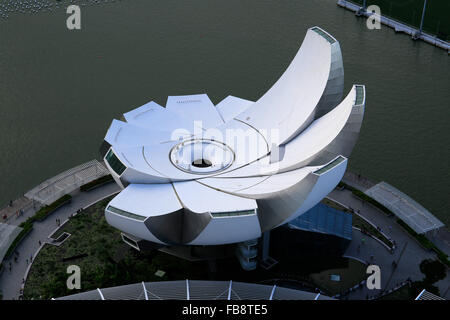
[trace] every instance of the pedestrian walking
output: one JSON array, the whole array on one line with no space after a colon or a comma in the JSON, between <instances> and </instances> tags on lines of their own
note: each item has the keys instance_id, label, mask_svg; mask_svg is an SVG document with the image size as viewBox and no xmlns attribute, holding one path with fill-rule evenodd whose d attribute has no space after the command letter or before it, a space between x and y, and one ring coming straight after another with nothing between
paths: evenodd
<instances>
[{"instance_id":1,"label":"pedestrian walking","mask_svg":"<svg viewBox=\"0 0 450 320\"><path fill-rule=\"evenodd\" d=\"M38 240L39 246L41 246L41 244L42 244L40 240Z\"/></svg>"},{"instance_id":2,"label":"pedestrian walking","mask_svg":"<svg viewBox=\"0 0 450 320\"><path fill-rule=\"evenodd\" d=\"M26 263L28 266L28 259L26 259Z\"/></svg>"}]
</instances>

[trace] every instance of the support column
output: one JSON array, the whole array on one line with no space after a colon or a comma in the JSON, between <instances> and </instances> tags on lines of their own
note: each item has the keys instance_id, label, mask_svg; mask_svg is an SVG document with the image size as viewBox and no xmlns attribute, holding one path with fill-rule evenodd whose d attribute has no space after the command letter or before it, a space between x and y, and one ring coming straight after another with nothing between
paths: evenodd
<instances>
[{"instance_id":1,"label":"support column","mask_svg":"<svg viewBox=\"0 0 450 320\"><path fill-rule=\"evenodd\" d=\"M277 261L269 256L270 246L270 230L265 232L264 232L261 239L261 248L260 246L261 252L261 264L260 262L261 267L262 267L267 270L274 266L277 262Z\"/></svg>"},{"instance_id":2,"label":"support column","mask_svg":"<svg viewBox=\"0 0 450 320\"><path fill-rule=\"evenodd\" d=\"M270 241L270 230L265 232L264 231L262 238L262 255L261 257L262 261L266 261L269 257Z\"/></svg>"}]
</instances>

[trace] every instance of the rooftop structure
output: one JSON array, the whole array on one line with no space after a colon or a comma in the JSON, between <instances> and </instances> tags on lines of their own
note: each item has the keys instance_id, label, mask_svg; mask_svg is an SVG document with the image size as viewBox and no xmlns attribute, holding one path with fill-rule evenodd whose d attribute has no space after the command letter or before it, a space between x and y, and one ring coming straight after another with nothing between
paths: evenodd
<instances>
[{"instance_id":1,"label":"rooftop structure","mask_svg":"<svg viewBox=\"0 0 450 320\"><path fill-rule=\"evenodd\" d=\"M364 192L393 212L396 216L402 220L417 233L421 234L438 229L444 226L444 224L434 216L426 209L407 195L385 182L380 182Z\"/></svg>"},{"instance_id":2,"label":"rooftop structure","mask_svg":"<svg viewBox=\"0 0 450 320\"><path fill-rule=\"evenodd\" d=\"M77 189L82 185L92 181L108 174L108 170L97 160L92 160L82 164L61 173L43 182L27 192L24 196L29 199L45 205L49 205L62 196L72 192Z\"/></svg>"},{"instance_id":3,"label":"rooftop structure","mask_svg":"<svg viewBox=\"0 0 450 320\"><path fill-rule=\"evenodd\" d=\"M179 281L146 282L89 291L59 298L55 300L256 300L335 300L322 294L274 286L228 281L179 280Z\"/></svg>"},{"instance_id":4,"label":"rooftop structure","mask_svg":"<svg viewBox=\"0 0 450 320\"><path fill-rule=\"evenodd\" d=\"M124 232L129 242L140 239L163 245L218 245L242 242L258 238L264 232L293 220L313 207L335 188L346 170L347 160L357 139L364 114L365 90L364 85L354 85L343 100L344 72L339 42L320 27L313 27L308 31L301 47L288 68L274 85L256 102L229 96L215 106L206 94L168 97L165 108L152 101L123 115L123 121L113 120L106 134L102 148L105 163L115 180L124 189L106 206L105 215L108 223Z\"/></svg>"},{"instance_id":5,"label":"rooftop structure","mask_svg":"<svg viewBox=\"0 0 450 320\"><path fill-rule=\"evenodd\" d=\"M420 294L414 299L417 300L446 300L434 294L429 292L424 289L420 292Z\"/></svg>"}]
</instances>

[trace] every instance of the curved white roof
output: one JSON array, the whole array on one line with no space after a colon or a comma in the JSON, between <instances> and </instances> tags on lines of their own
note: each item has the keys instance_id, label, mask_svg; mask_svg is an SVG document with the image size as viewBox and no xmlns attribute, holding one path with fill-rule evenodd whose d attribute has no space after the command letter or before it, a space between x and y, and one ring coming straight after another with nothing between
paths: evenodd
<instances>
[{"instance_id":1,"label":"curved white roof","mask_svg":"<svg viewBox=\"0 0 450 320\"><path fill-rule=\"evenodd\" d=\"M163 215L169 213L182 209L182 206L171 184L130 184L111 201L108 206L112 206L119 209L138 215L146 217Z\"/></svg>"},{"instance_id":2,"label":"curved white roof","mask_svg":"<svg viewBox=\"0 0 450 320\"><path fill-rule=\"evenodd\" d=\"M330 73L331 63L332 44L319 34L311 29L308 31L300 49L287 69L275 84L255 103L236 118L242 121L248 123L259 130L269 130L275 127L280 129L279 140L274 142L281 145L297 134L311 122L315 114L315 110L325 90Z\"/></svg>"},{"instance_id":3,"label":"curved white roof","mask_svg":"<svg viewBox=\"0 0 450 320\"><path fill-rule=\"evenodd\" d=\"M338 41L319 27L309 29L300 49L285 72L266 94L254 102L228 95L215 107L206 94L169 96L165 109L152 101L124 114L124 121L113 120L104 140L111 146L103 158L114 179L125 189L109 203L112 208L105 211L110 224L136 237L150 241L168 244L211 245L244 241L259 237L262 232L287 222L314 206L337 185L345 171L347 160L356 141L364 114L365 90L364 85L354 85L342 102L343 80L342 57Z\"/></svg>"},{"instance_id":4,"label":"curved white roof","mask_svg":"<svg viewBox=\"0 0 450 320\"><path fill-rule=\"evenodd\" d=\"M203 185L196 181L186 181L182 182L178 182L172 183L178 196L181 200L184 207L194 212L198 213L209 212L213 213L220 212L232 212L244 210L253 210L257 209L257 205L255 199L249 199L232 195L207 186Z\"/></svg>"}]
</instances>

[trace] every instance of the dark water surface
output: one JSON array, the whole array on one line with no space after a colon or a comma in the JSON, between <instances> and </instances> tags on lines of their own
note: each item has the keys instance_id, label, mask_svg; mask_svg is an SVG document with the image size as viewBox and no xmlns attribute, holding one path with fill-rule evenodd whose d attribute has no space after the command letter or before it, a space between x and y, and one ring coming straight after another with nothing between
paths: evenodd
<instances>
[{"instance_id":1,"label":"dark water surface","mask_svg":"<svg viewBox=\"0 0 450 320\"><path fill-rule=\"evenodd\" d=\"M334 0L299 1L287 0L218 1L196 0L125 0L118 2L82 7L82 31L69 31L66 27L66 15L64 10L34 14L15 14L0 23L0 206L53 175L98 156L98 148L112 119L151 100L164 105L168 95L196 94L206 92L215 104L229 94L256 101L281 75L299 48L308 27L320 25L340 41L343 52L346 90L354 83L366 84L367 91L367 109L359 140L350 159L350 169L375 180L384 180L410 195L448 224L450 156L449 140L450 59L445 51L421 42L414 42L406 35L395 34L392 29L368 30L364 21L336 5Z\"/></svg>"}]
</instances>

